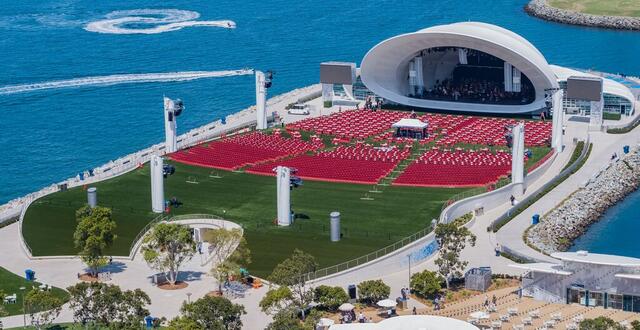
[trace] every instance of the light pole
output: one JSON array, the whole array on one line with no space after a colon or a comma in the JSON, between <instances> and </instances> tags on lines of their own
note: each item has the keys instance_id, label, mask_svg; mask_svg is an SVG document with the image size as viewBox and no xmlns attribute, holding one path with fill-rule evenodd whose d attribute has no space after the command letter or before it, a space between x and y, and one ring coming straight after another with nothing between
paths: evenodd
<instances>
[{"instance_id":1,"label":"light pole","mask_svg":"<svg viewBox=\"0 0 640 330\"><path fill-rule=\"evenodd\" d=\"M26 319L25 302L25 298L24 291L27 289L23 286L22 286L18 289L21 291L22 297L22 302L23 320L23 327L26 328Z\"/></svg>"}]
</instances>

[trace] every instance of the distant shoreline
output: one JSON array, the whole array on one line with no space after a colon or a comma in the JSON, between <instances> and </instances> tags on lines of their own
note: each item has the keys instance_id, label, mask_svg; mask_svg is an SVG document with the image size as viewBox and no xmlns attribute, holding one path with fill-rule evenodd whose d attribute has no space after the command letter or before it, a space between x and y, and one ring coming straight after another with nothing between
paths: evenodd
<instances>
[{"instance_id":1,"label":"distant shoreline","mask_svg":"<svg viewBox=\"0 0 640 330\"><path fill-rule=\"evenodd\" d=\"M584 26L621 30L640 31L640 18L617 16L595 15L582 13L571 10L557 8L548 4L547 0L531 0L523 9L532 16L551 21L560 23Z\"/></svg>"}]
</instances>

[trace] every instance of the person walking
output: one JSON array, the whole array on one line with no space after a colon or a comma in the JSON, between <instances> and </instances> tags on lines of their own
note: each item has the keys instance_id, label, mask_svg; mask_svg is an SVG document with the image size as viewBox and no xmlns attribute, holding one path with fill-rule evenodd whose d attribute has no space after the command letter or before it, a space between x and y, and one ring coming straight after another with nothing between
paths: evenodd
<instances>
[{"instance_id":1,"label":"person walking","mask_svg":"<svg viewBox=\"0 0 640 330\"><path fill-rule=\"evenodd\" d=\"M417 315L417 310L415 306L414 306L412 310L412 314L415 315Z\"/></svg>"}]
</instances>

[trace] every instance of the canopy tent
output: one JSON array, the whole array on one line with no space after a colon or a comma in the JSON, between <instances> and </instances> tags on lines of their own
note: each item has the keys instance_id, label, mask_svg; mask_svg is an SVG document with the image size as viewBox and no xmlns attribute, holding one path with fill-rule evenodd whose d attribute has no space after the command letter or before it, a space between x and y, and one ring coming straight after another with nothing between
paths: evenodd
<instances>
[{"instance_id":1,"label":"canopy tent","mask_svg":"<svg viewBox=\"0 0 640 330\"><path fill-rule=\"evenodd\" d=\"M426 123L414 118L404 118L399 121L391 125L396 129L396 137L405 137L421 139L427 137L427 133L428 123Z\"/></svg>"}]
</instances>

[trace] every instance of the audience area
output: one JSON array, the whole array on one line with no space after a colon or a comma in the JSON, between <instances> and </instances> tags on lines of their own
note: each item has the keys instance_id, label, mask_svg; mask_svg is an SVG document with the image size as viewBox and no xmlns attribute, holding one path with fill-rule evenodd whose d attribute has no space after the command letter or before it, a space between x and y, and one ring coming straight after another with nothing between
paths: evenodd
<instances>
[{"instance_id":1,"label":"audience area","mask_svg":"<svg viewBox=\"0 0 640 330\"><path fill-rule=\"evenodd\" d=\"M391 125L399 120L408 116L408 113L396 111L365 111L352 110L348 111L344 111L325 116L307 119L288 125L287 129L294 130L313 131L319 134L337 136L335 137L354 139L364 139L372 135L379 134L390 129Z\"/></svg>"},{"instance_id":2,"label":"audience area","mask_svg":"<svg viewBox=\"0 0 640 330\"><path fill-rule=\"evenodd\" d=\"M314 155L302 155L289 159L272 162L253 167L246 172L263 175L275 175L273 169L277 166L286 166L297 170L295 175L304 179L337 182L342 182L366 184L374 184L390 173L400 161L406 158L410 153L410 145L403 148L376 148L364 145L340 146L333 150L320 152Z\"/></svg>"},{"instance_id":3,"label":"audience area","mask_svg":"<svg viewBox=\"0 0 640 330\"><path fill-rule=\"evenodd\" d=\"M418 159L409 165L399 177L394 181L393 185L408 186L422 186L429 187L433 186L464 187L484 186L488 184L497 182L502 177L506 177L511 169L511 156L509 152L500 151L493 153L487 150L474 151L470 150L442 151L435 148L426 152Z\"/></svg>"},{"instance_id":4,"label":"audience area","mask_svg":"<svg viewBox=\"0 0 640 330\"><path fill-rule=\"evenodd\" d=\"M182 151L177 152L170 155L171 159L182 163L227 170L234 170L246 166L274 160L284 157L298 154L319 149L325 145L321 141L315 140L310 142L304 141L298 138L285 138L277 134L269 135L258 132L253 132L248 134L231 137L201 145Z\"/></svg>"}]
</instances>

